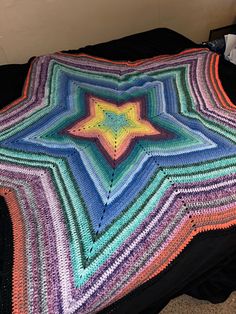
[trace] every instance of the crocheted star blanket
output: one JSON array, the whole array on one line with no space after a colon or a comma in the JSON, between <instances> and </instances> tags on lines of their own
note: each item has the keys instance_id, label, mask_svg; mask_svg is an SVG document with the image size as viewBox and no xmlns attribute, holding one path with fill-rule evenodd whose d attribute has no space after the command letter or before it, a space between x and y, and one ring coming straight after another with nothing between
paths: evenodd
<instances>
[{"instance_id":1,"label":"crocheted star blanket","mask_svg":"<svg viewBox=\"0 0 236 314\"><path fill-rule=\"evenodd\" d=\"M113 303L163 271L181 252L198 233L214 229L228 228L236 223L236 108L224 91L218 76L218 55L205 49L191 49L178 54L161 56L135 62L114 62L85 55L72 55L60 53L39 57L33 61L25 83L22 96L0 112L0 189L8 204L13 226L14 246L13 285L12 293L13 313L95 313Z\"/></svg>"}]
</instances>

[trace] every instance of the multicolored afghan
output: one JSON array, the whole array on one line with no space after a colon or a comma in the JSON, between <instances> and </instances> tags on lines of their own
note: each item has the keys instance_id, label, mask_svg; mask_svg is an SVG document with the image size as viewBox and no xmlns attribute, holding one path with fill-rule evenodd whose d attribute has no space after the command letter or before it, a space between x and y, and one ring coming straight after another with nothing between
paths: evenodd
<instances>
[{"instance_id":1,"label":"multicolored afghan","mask_svg":"<svg viewBox=\"0 0 236 314\"><path fill-rule=\"evenodd\" d=\"M227 228L236 224L236 107L225 94L218 76L218 55L205 49L190 49L177 55L157 57L136 62L113 62L84 55L70 55L59 53L36 58L33 62L26 81L22 97L0 112L0 194L4 196L8 204L13 225L14 247L13 286L13 313L68 313L95 313L111 304L165 269L198 233L209 230Z\"/></svg>"}]
</instances>

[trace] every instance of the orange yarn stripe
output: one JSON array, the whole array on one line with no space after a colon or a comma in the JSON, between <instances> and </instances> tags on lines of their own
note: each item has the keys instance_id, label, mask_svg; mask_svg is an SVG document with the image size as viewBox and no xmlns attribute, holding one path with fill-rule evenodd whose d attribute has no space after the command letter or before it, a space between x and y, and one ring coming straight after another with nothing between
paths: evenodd
<instances>
[{"instance_id":1,"label":"orange yarn stripe","mask_svg":"<svg viewBox=\"0 0 236 314\"><path fill-rule=\"evenodd\" d=\"M20 208L14 191L4 188L0 187L0 195L4 197L8 206L10 215L12 221L13 229L13 241L14 245L13 250L13 267L12 290L12 313L17 314L27 314L27 292L23 287L27 287L25 272L26 262L25 264L24 247L25 247L24 240L24 230L23 223L20 212Z\"/></svg>"}]
</instances>

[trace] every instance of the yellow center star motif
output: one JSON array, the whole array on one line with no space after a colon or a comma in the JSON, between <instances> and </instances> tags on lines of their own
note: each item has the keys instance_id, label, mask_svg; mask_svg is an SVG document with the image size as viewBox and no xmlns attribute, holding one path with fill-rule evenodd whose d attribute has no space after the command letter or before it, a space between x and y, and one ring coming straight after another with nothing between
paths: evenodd
<instances>
[{"instance_id":1,"label":"yellow center star motif","mask_svg":"<svg viewBox=\"0 0 236 314\"><path fill-rule=\"evenodd\" d=\"M95 97L89 97L89 115L81 120L76 122L65 131L75 137L97 139L103 151L105 151L113 161L119 159L124 155L125 155L130 146L132 141L136 138L159 136L161 137L161 131L156 129L149 121L142 117L142 101L138 100L126 102L120 105L117 105L111 102Z\"/></svg>"}]
</instances>

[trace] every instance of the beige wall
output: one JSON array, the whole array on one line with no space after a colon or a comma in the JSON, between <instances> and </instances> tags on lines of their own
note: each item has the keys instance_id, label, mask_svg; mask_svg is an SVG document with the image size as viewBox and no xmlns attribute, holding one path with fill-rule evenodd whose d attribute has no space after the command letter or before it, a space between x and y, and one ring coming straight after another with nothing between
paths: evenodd
<instances>
[{"instance_id":1,"label":"beige wall","mask_svg":"<svg viewBox=\"0 0 236 314\"><path fill-rule=\"evenodd\" d=\"M199 42L208 38L209 29L223 26L235 22L236 12L236 0L0 0L0 64L7 63L24 62L31 56L64 49L78 48L84 45L96 43L161 26L169 27Z\"/></svg>"}]
</instances>

